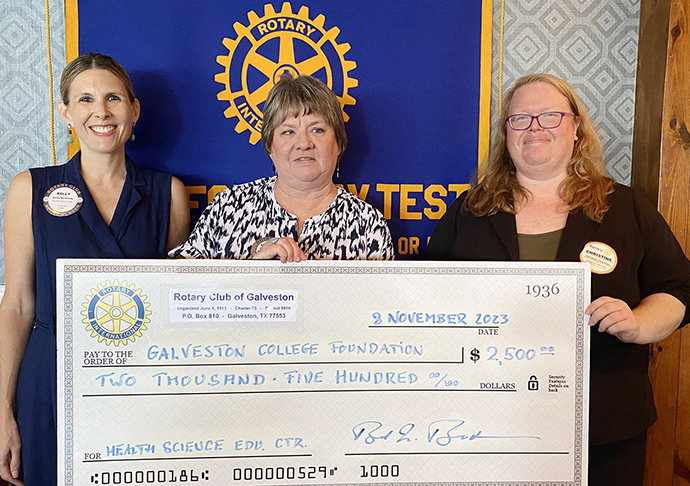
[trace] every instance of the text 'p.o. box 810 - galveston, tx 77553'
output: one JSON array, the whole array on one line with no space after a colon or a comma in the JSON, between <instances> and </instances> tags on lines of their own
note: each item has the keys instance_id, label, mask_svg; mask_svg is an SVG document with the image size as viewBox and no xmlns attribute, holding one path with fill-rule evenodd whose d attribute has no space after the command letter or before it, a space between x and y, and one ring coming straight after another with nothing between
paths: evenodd
<instances>
[{"instance_id":1,"label":"text 'p.o. box 810 - galveston, tx 77553'","mask_svg":"<svg viewBox=\"0 0 690 486\"><path fill-rule=\"evenodd\" d=\"M59 485L90 485L195 483L210 485L458 484L585 485L587 476L589 331L584 310L590 300L590 266L581 263L313 262L286 265L278 262L62 260L58 261L58 437Z\"/></svg>"}]
</instances>

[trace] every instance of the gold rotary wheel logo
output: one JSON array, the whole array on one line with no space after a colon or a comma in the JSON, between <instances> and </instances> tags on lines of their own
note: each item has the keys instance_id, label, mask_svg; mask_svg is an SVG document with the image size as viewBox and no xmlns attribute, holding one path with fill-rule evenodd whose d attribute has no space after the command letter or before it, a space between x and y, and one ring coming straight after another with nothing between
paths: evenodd
<instances>
[{"instance_id":1,"label":"gold rotary wheel logo","mask_svg":"<svg viewBox=\"0 0 690 486\"><path fill-rule=\"evenodd\" d=\"M97 289L92 289L91 294L86 296L87 301L82 304L85 309L81 313L85 316L82 322L87 325L86 330L91 332L91 337L98 338L99 343L105 341L106 345L126 345L129 341L134 342L147 328L145 324L150 322L148 316L152 313L147 309L151 304L146 302L146 296L141 295L141 289L136 289L134 284L128 286L125 280L120 285L116 279L112 285L108 280L104 286L99 284Z\"/></svg>"},{"instance_id":2,"label":"gold rotary wheel logo","mask_svg":"<svg viewBox=\"0 0 690 486\"><path fill-rule=\"evenodd\" d=\"M336 26L328 30L324 29L325 15L318 15L314 20L310 20L308 7L302 6L295 15L289 3L285 1L280 12L276 12L271 4L264 5L264 17L259 17L253 10L247 14L249 26L236 21L234 28L237 35L236 39L225 38L222 43L229 51L228 55L217 56L216 61L226 69L215 76L215 81L226 87L217 96L218 100L230 102L230 106L224 113L226 118L238 117L235 132L250 131L250 143L255 144L260 140L264 103L272 86L283 76L311 75L323 81L337 96L342 107L355 104L355 100L348 92L359 84L347 74L356 67L356 63L343 58L350 48L348 43L338 44L336 39L340 31ZM348 121L349 117L343 109L344 120Z\"/></svg>"}]
</instances>

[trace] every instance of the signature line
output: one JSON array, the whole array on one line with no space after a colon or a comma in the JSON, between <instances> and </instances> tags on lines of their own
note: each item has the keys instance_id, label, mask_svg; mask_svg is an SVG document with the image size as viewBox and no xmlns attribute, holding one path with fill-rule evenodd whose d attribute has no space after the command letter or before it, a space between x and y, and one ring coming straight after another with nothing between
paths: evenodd
<instances>
[{"instance_id":1,"label":"signature line","mask_svg":"<svg viewBox=\"0 0 690 486\"><path fill-rule=\"evenodd\" d=\"M567 451L486 451L467 451L465 452L402 452L398 453L394 452L362 453L345 453L344 456L382 456L405 455L568 455L571 453Z\"/></svg>"}]
</instances>

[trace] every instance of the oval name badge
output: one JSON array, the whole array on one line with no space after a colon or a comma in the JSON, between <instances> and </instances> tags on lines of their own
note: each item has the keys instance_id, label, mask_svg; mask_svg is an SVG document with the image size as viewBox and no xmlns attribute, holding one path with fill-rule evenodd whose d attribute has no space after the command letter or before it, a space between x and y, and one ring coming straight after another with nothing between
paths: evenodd
<instances>
[{"instance_id":1,"label":"oval name badge","mask_svg":"<svg viewBox=\"0 0 690 486\"><path fill-rule=\"evenodd\" d=\"M580 255L580 261L590 263L592 272L598 274L607 274L612 272L617 265L617 255L614 249L610 246L602 242L590 241L584 247Z\"/></svg>"},{"instance_id":2,"label":"oval name badge","mask_svg":"<svg viewBox=\"0 0 690 486\"><path fill-rule=\"evenodd\" d=\"M83 204L83 197L79 188L73 185L65 183L61 183L53 186L47 191L43 198L43 204L47 211L51 214L58 217L63 217L71 215L79 211Z\"/></svg>"}]
</instances>

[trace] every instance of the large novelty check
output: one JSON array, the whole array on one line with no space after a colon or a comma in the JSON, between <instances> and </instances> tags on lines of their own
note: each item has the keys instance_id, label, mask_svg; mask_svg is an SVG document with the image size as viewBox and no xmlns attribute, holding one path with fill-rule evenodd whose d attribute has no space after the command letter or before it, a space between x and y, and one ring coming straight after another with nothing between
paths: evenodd
<instances>
[{"instance_id":1,"label":"large novelty check","mask_svg":"<svg viewBox=\"0 0 690 486\"><path fill-rule=\"evenodd\" d=\"M385 262L313 262L287 265L274 262L62 260L58 262L58 432L60 485L168 484L189 482L210 485L367 484L586 485L588 404L589 334L584 313L591 294L588 264Z\"/></svg>"}]
</instances>

